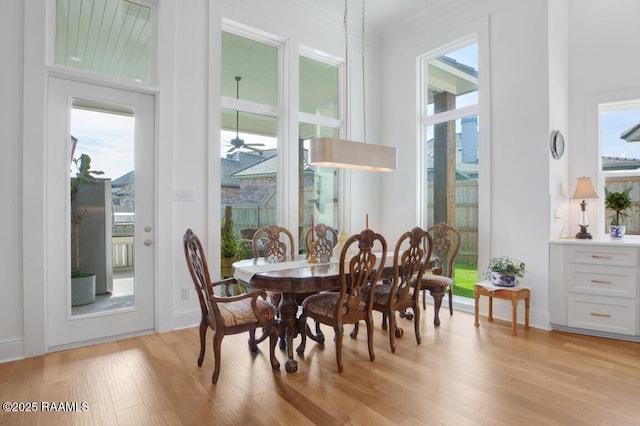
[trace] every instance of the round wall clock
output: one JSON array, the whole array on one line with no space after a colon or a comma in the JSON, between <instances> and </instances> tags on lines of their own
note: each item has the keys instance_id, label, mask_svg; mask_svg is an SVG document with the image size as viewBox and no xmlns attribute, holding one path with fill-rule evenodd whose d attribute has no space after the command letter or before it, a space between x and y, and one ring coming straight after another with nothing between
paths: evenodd
<instances>
[{"instance_id":1,"label":"round wall clock","mask_svg":"<svg viewBox=\"0 0 640 426\"><path fill-rule=\"evenodd\" d=\"M557 130L552 132L550 139L550 145L551 153L554 159L560 159L564 153L565 143L564 138L561 132Z\"/></svg>"}]
</instances>

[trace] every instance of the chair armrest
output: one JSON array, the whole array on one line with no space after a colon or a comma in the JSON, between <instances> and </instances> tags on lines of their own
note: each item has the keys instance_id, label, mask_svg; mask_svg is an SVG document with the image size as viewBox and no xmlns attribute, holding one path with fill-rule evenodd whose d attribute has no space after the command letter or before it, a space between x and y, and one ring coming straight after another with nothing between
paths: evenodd
<instances>
[{"instance_id":1,"label":"chair armrest","mask_svg":"<svg viewBox=\"0 0 640 426\"><path fill-rule=\"evenodd\" d=\"M220 296L214 295L210 297L213 301L222 303L229 302L236 302L240 300L251 298L256 299L261 296L265 300L268 294L263 290L259 290L257 289L233 296L229 296L229 286L232 285L238 284L238 280L234 278L228 278L221 281L212 282L211 285L213 288L223 286L225 287L225 295ZM256 304L253 301L252 304Z\"/></svg>"}]
</instances>

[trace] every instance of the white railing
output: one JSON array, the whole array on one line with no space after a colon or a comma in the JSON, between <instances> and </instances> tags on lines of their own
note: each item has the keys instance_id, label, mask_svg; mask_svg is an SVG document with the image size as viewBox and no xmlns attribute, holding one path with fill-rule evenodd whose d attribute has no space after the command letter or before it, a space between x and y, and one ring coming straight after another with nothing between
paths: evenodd
<instances>
[{"instance_id":1,"label":"white railing","mask_svg":"<svg viewBox=\"0 0 640 426\"><path fill-rule=\"evenodd\" d=\"M134 243L133 236L112 236L113 256L113 270L124 269L129 269L134 267Z\"/></svg>"}]
</instances>

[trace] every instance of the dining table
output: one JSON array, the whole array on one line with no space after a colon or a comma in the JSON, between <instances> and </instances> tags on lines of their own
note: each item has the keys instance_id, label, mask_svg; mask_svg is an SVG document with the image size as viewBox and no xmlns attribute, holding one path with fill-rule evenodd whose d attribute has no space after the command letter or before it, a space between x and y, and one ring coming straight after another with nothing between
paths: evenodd
<instances>
[{"instance_id":1,"label":"dining table","mask_svg":"<svg viewBox=\"0 0 640 426\"><path fill-rule=\"evenodd\" d=\"M306 337L321 343L325 341L322 333L314 335L306 324L300 311L297 296L325 291L340 289L340 267L338 258L332 258L327 262L310 263L304 254L271 259L259 258L241 260L233 263L234 273L234 278L254 288L282 294L278 307L279 315L276 322L278 327L279 337L286 342L287 360L284 367L288 373L297 372L298 364L294 357L293 348L293 339L299 334L304 334L301 344L295 350L300 356L304 353ZM385 280L393 277L393 253L386 255L382 276Z\"/></svg>"}]
</instances>

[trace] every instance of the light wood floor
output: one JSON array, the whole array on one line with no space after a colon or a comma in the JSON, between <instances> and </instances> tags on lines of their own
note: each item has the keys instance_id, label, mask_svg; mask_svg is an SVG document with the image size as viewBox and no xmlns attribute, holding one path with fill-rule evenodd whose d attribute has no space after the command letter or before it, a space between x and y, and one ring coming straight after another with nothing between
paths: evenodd
<instances>
[{"instance_id":1,"label":"light wood floor","mask_svg":"<svg viewBox=\"0 0 640 426\"><path fill-rule=\"evenodd\" d=\"M433 328L432 311L429 306L422 318L422 345L416 345L413 329L407 320L399 319L404 328L404 337L397 339L397 354L390 354L387 336L379 327L380 316L376 316L375 341L376 361L368 361L364 326L358 339L344 338L344 373L337 373L332 329L324 329L329 341L322 347L309 340L304 359L299 359L299 371L291 375L284 371L285 354L278 350L282 371L272 373L268 360L268 347L263 343L259 354L252 358L247 345L247 335L227 336L222 342L223 356L220 378L216 386L211 386L212 354L209 338L204 365L198 369L196 360L199 349L197 328L146 336L53 353L20 361L0 364L0 401L86 402L89 410L82 412L0 413L0 424L176 425L267 424L298 425L315 424L386 425L476 424L491 425L623 425L640 424L640 344L536 329L525 331L519 326L519 336L511 336L510 323L498 320L491 324L483 317L479 328L473 327L473 315L456 311L451 318L443 308L441 327Z\"/></svg>"}]
</instances>

